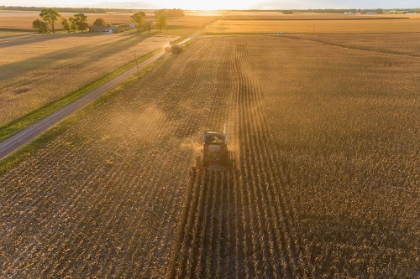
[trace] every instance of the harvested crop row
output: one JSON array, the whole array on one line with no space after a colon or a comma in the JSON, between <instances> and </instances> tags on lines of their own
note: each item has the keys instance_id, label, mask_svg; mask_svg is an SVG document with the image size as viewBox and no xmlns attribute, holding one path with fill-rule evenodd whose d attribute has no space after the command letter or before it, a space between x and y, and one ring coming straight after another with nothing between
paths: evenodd
<instances>
[{"instance_id":1,"label":"harvested crop row","mask_svg":"<svg viewBox=\"0 0 420 279\"><path fill-rule=\"evenodd\" d=\"M228 46L235 50L232 58L235 72L232 76L232 83L236 85L233 92L236 106L232 113L238 124L238 135L235 140L239 142L237 152L241 177L236 176L235 172L225 171L208 171L192 172L190 185L177 243L174 250L174 259L168 270L168 278L183 278L187 277L202 278L222 277L237 278L264 276L268 278L275 277L294 277L304 273L305 263L298 260L300 247L297 239L293 238L293 219L285 209L285 194L281 195L278 168L271 166L275 164L267 144L269 138L268 129L260 108L258 107L261 97L258 85L252 74L252 70L247 59L246 43L235 46L233 39Z\"/></svg>"},{"instance_id":2,"label":"harvested crop row","mask_svg":"<svg viewBox=\"0 0 420 279\"><path fill-rule=\"evenodd\" d=\"M217 274L228 277L236 272L233 269L234 266L229 264L229 258L233 257L232 240L235 239L234 231L230 230L230 223L233 218L234 209L229 202L229 197L233 196L234 187L238 182L236 172L202 171L192 171L190 189L181 224L181 229L179 233L179 241L176 247L175 259L169 271L169 277L180 278L195 278L212 277Z\"/></svg>"},{"instance_id":3,"label":"harvested crop row","mask_svg":"<svg viewBox=\"0 0 420 279\"><path fill-rule=\"evenodd\" d=\"M204 128L221 123L225 120L223 113L228 110L229 102L224 102L230 95L224 94L229 88L229 80L223 63L216 59L209 60L207 56L216 57L228 49L219 48L218 43L206 50L204 42L179 56L169 56L155 69L131 88L113 97L110 101L88 115L70 129L9 172L0 178L1 253L4 259L0 264L0 277L26 277L30 276L59 277L104 277L108 276L138 278L162 277L166 270L178 217L184 200L184 192L188 183L188 170L195 154L195 144Z\"/></svg>"},{"instance_id":4,"label":"harvested crop row","mask_svg":"<svg viewBox=\"0 0 420 279\"><path fill-rule=\"evenodd\" d=\"M405 56L337 47L311 41L274 36L240 36L196 39L180 56L171 55L132 88L118 95L8 173L0 178L0 202L1 230L0 253L5 260L0 265L1 277L98 277L241 278L358 277L417 278L419 273L419 231L420 201L418 168L419 130L418 84L408 82L417 79L420 65L416 60L407 61ZM225 122L228 128L229 148L234 151L239 173L193 172L190 179L189 169L201 147L198 142L204 128L220 130Z\"/></svg>"},{"instance_id":5,"label":"harvested crop row","mask_svg":"<svg viewBox=\"0 0 420 279\"><path fill-rule=\"evenodd\" d=\"M418 142L415 137L418 131L412 123L419 123L414 85L399 81L412 79L420 65L394 54L375 53L271 36L230 38L227 46L235 50L233 58L235 66L231 76L235 101L234 117L237 124L236 149L240 179L223 179L228 173L193 172L184 214L180 223L180 231L172 262L168 271L168 278L203 277L242 278L266 278L333 277L378 276L415 278L419 274L418 247L418 223L415 219L419 214L418 177L415 173ZM391 68L377 69L378 62L387 64ZM360 58L350 60L346 57L355 52ZM380 174L388 179L381 186Z\"/></svg>"}]
</instances>

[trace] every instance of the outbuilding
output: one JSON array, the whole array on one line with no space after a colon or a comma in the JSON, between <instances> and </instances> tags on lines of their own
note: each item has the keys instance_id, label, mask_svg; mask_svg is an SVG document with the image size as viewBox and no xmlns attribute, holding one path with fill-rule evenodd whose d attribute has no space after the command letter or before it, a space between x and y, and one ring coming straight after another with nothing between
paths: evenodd
<instances>
[{"instance_id":1,"label":"outbuilding","mask_svg":"<svg viewBox=\"0 0 420 279\"><path fill-rule=\"evenodd\" d=\"M89 32L100 32L115 33L119 31L118 28L119 27L111 26L90 26L89 28Z\"/></svg>"}]
</instances>

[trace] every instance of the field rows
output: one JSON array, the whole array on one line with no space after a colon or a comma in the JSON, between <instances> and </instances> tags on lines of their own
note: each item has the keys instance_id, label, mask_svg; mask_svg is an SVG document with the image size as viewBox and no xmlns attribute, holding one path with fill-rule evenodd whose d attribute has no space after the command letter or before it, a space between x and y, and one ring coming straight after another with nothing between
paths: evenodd
<instances>
[{"instance_id":1,"label":"field rows","mask_svg":"<svg viewBox=\"0 0 420 279\"><path fill-rule=\"evenodd\" d=\"M234 112L238 126L238 143L239 173L234 171L204 171L192 172L190 188L177 246L175 250L174 258L168 274L169 278L211 278L215 277L230 278L294 278L305 273L306 265L301 255L298 239L294 239L294 218L286 209L288 202L287 197L281 189L281 169L275 166L276 162L267 143L270 137L259 106L261 95L257 81L253 78L251 66L248 61L246 43L233 46L235 50L234 56L237 84L234 94L237 106Z\"/></svg>"},{"instance_id":2,"label":"field rows","mask_svg":"<svg viewBox=\"0 0 420 279\"><path fill-rule=\"evenodd\" d=\"M419 224L420 208L418 149L418 85L405 82L419 75L420 64L401 55L342 48L308 40L297 40L275 36L239 36L197 39L179 55L164 56L160 65L131 87L121 92L12 170L0 178L0 232L3 237L0 241L0 277L65 277L194 278L354 278L417 278L420 270ZM200 140L204 128L220 131L226 122L228 130L228 145L236 161L237 171L189 171L201 149ZM378 61L390 66L378 69Z\"/></svg>"},{"instance_id":3,"label":"field rows","mask_svg":"<svg viewBox=\"0 0 420 279\"><path fill-rule=\"evenodd\" d=\"M268 19L243 19L232 19L220 20L206 32L209 34L274 34L280 31L286 34L334 34L353 33L351 34L382 33L418 33L420 30L420 18L417 14L417 17L400 19L394 18L385 19L379 18L373 20L361 17L355 20L339 18L333 20L320 17L316 20L298 19L300 18L279 20L278 18Z\"/></svg>"},{"instance_id":4,"label":"field rows","mask_svg":"<svg viewBox=\"0 0 420 279\"><path fill-rule=\"evenodd\" d=\"M264 41L264 48L248 43L250 50L250 62L256 70L256 79L262 80L271 72L279 72L276 81L268 80L259 84L265 96L261 103L269 129L267 133L272 135L270 146L277 166L282 166L282 185L288 201L287 207L295 221L293 227L300 244L303 258L308 265L309 274L328 277L381 276L396 278L415 278L419 273L419 245L419 227L415 216L419 216L418 181L415 170L419 166L414 154L418 154L417 127L420 120L415 111L419 108L415 92L419 89L408 82L417 78L420 64L402 55L326 46L316 42L302 41L280 43L280 39L268 39ZM261 57L256 51L256 48L272 59ZM275 58L283 63L274 64Z\"/></svg>"},{"instance_id":5,"label":"field rows","mask_svg":"<svg viewBox=\"0 0 420 279\"><path fill-rule=\"evenodd\" d=\"M358 34L357 36L346 34L310 34L288 35L288 37L300 39L305 39L346 48L374 51L383 53L401 55L405 55L415 57L420 57L420 33L412 33L408 35L401 33L384 33L380 34ZM378 61L378 67L387 67L391 66L389 63Z\"/></svg>"},{"instance_id":6,"label":"field rows","mask_svg":"<svg viewBox=\"0 0 420 279\"><path fill-rule=\"evenodd\" d=\"M261 72L256 75L260 63L270 70L276 72L272 62L257 61L261 54L248 51L261 46L248 38L235 38L235 56L230 58L235 61L235 77L236 119L238 132L236 148L240 177L233 172L192 172L190 186L171 265L168 271L168 278L287 278L310 277L320 278L366 276L393 278L415 278L419 273L418 245L409 245L418 242L418 227L414 218L420 213L413 204L419 204L416 180L412 175L411 186L407 183L398 187L400 194L391 188L379 194L369 189L369 175L354 181L348 181L343 169L355 178L359 176L358 171L335 165L340 162L331 157L329 162L319 158L327 167L317 166L315 161L308 165L311 156L302 154L291 144L292 150L280 144L293 134L282 127L284 122L278 118L278 107L267 105L267 98L285 97L281 92L266 88L273 81ZM282 43L273 48L271 44L282 40L272 37L262 37L271 53L276 53ZM379 207L380 202L400 205L393 206L394 214ZM330 180L319 185L314 175L321 181L323 176ZM397 57L383 60L393 66ZM345 209L339 205L340 200L345 200ZM299 52L300 47L297 42L293 50ZM407 89L404 96L411 96L411 92ZM401 240L394 239L399 235L404 235ZM348 223L349 214L354 219ZM336 175L330 178L328 171ZM406 200L410 205L402 205ZM319 46L315 42L311 47ZM368 52L363 55L375 55ZM298 158L307 158L305 162ZM283 131L285 136L277 132ZM388 176L389 181L395 180ZM311 145L304 147L310 149Z\"/></svg>"},{"instance_id":7,"label":"field rows","mask_svg":"<svg viewBox=\"0 0 420 279\"><path fill-rule=\"evenodd\" d=\"M195 143L205 126L218 124L223 127L223 111L227 111L227 107L217 105L225 99L216 86L228 84L229 80L221 62L214 63L206 59L209 50L215 55L218 48L198 50L185 61L167 56L162 65L132 89L119 95L72 128L12 171L1 178L1 203L0 207L2 243L0 252L3 259L0 270L2 277L24 277L36 274L47 277L66 276L76 277L93 276L100 277L109 276L139 278L163 277L172 245L172 240L183 201L185 188L188 183L188 173L195 150ZM207 119L206 114L216 107L220 113L218 118ZM192 73L198 72L209 79L208 84L196 79ZM214 79L225 81L219 85Z\"/></svg>"},{"instance_id":8,"label":"field rows","mask_svg":"<svg viewBox=\"0 0 420 279\"><path fill-rule=\"evenodd\" d=\"M0 126L3 126L39 108L59 100L113 72L134 60L166 45L177 37L173 36L148 37L132 34L114 34L110 36L93 34L48 34L44 35L20 36L0 41L0 54L3 58L0 62Z\"/></svg>"}]
</instances>

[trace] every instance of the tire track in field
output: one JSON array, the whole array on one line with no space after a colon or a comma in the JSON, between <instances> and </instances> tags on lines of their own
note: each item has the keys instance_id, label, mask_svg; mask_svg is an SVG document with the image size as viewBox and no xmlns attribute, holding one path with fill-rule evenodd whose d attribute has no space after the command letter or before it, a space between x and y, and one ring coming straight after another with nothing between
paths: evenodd
<instances>
[{"instance_id":1,"label":"tire track in field","mask_svg":"<svg viewBox=\"0 0 420 279\"><path fill-rule=\"evenodd\" d=\"M282 181L283 171L279 165L279 161L276 155L274 142L263 113L263 109L260 105L263 97L257 81L252 74L252 69L247 57L248 53L246 45L238 45L238 66L242 75L244 88L239 96L239 104L245 107L240 114L243 118L240 129L244 137L240 136L241 156L245 168L249 168L248 177L244 177L243 181L248 180L255 184L253 197L256 204L260 198L262 208L268 209L260 215L259 220L267 221L263 226L267 228L265 237L270 240L264 243L271 248L267 250L278 252L272 254L272 258L281 257L272 262L272 274L281 274L285 277L294 278L307 275L308 269L307 263L303 262L303 256L299 238L294 230L295 224L294 216L289 212L293 210L285 185ZM284 271L275 266L275 262L280 262ZM264 259L264 252L260 252L260 257ZM250 153L249 148L254 148Z\"/></svg>"},{"instance_id":2,"label":"tire track in field","mask_svg":"<svg viewBox=\"0 0 420 279\"><path fill-rule=\"evenodd\" d=\"M235 244L231 242L235 238L234 231L229 230L233 211L232 206L233 202L229 201L229 197L233 196L234 187L232 187L237 181L237 174L233 171L227 171L223 172L202 170L204 171L192 171L187 201L184 210L183 217L181 218L180 229L175 249L173 262L169 268L168 273L168 278L213 278L217 276L228 278L236 274L234 261L235 251L231 249Z\"/></svg>"},{"instance_id":3,"label":"tire track in field","mask_svg":"<svg viewBox=\"0 0 420 279\"><path fill-rule=\"evenodd\" d=\"M226 183L233 183L236 178L232 177L232 173L223 173L211 171L191 171L190 186L186 196L186 202L180 222L178 234L178 240L175 245L171 264L168 269L168 278L212 278L215 270L223 274L231 273L229 262L224 260L230 252L231 245L225 241L221 242L220 239L233 239L234 237L227 228L231 225L221 220L230 220L231 211L227 201L230 194L225 188ZM235 112L236 106L232 88L232 80L230 75L234 68L233 59L233 52L230 43L226 42L218 43L205 49L210 52L208 56L216 57L220 56L216 63L218 82L209 85L208 94L212 95L212 102L208 104L208 115L205 119L205 127L217 130L221 129L225 122L228 127L229 140L234 146L236 133ZM214 223L214 217L221 221ZM224 204L219 201L226 201Z\"/></svg>"},{"instance_id":4,"label":"tire track in field","mask_svg":"<svg viewBox=\"0 0 420 279\"><path fill-rule=\"evenodd\" d=\"M140 80L135 93L122 93L67 131L2 178L0 213L2 220L3 243L12 243L12 246L0 245L0 253L6 257L0 264L0 276L26 277L34 275L46 277L112 277L145 278L162 277L165 271L165 257L171 246L171 235L175 224L173 220L179 213L179 206L183 199L183 186L186 181L189 163L184 156L194 156L179 143L180 139L188 139L204 127L208 119L203 111L202 104L214 109L215 121L220 121L224 107L215 106L213 96L220 92L219 84L212 86L194 77L193 73L199 73L210 78L224 73L222 64L196 63L197 59L205 61L209 50L198 47L189 56L187 51L180 56L166 58L169 69L162 66L153 70L148 80ZM210 56L217 56L219 49L213 47ZM157 237L156 232L165 232ZM133 126L133 120L139 123Z\"/></svg>"},{"instance_id":5,"label":"tire track in field","mask_svg":"<svg viewBox=\"0 0 420 279\"><path fill-rule=\"evenodd\" d=\"M276 154L274 142L260 104L263 96L257 81L253 76L252 68L248 60L248 52L246 44L234 45L232 41L226 46L234 49L233 55L222 59L231 59L234 73L230 82L234 84L231 96L234 107L229 115L237 127L235 138L241 175L240 179L235 172L206 171L192 171L184 211L179 226L178 240L175 246L172 261L168 269L168 278L296 278L310 275L302 247L301 242L295 231L295 213L283 181L283 172Z\"/></svg>"}]
</instances>

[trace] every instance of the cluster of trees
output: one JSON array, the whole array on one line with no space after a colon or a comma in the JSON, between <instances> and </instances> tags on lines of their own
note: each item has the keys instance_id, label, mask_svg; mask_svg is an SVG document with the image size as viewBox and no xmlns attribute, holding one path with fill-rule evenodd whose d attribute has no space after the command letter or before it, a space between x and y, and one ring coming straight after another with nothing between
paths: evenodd
<instances>
[{"instance_id":1,"label":"cluster of trees","mask_svg":"<svg viewBox=\"0 0 420 279\"><path fill-rule=\"evenodd\" d=\"M55 33L55 22L59 20L57 19L62 16L60 14L56 9L50 8L43 8L40 13L39 15L43 20L38 19L33 22L33 28L37 29L39 33L47 33L48 31L48 25L50 25L52 29L52 32Z\"/></svg>"},{"instance_id":2,"label":"cluster of trees","mask_svg":"<svg viewBox=\"0 0 420 279\"><path fill-rule=\"evenodd\" d=\"M167 17L168 19L167 10L165 9L160 9L162 10L157 10L153 13L155 13L155 17L157 22L156 27L160 29L158 30L162 30L162 28L167 28Z\"/></svg>"},{"instance_id":3,"label":"cluster of trees","mask_svg":"<svg viewBox=\"0 0 420 279\"><path fill-rule=\"evenodd\" d=\"M53 33L55 33L55 24L61 17L61 15L56 8L43 8L41 11L40 16L42 20L38 19L33 22L33 28L37 29L39 33L47 33L49 25L51 28ZM68 19L63 18L61 21L63 28L69 32L75 32L78 30L82 32L88 28L87 17L84 13L78 13ZM156 22L156 27L160 30L167 28L167 21L168 17L175 17L184 16L184 11L180 9L162 9L154 11ZM132 15L130 19L139 31L145 30L150 32L153 27L152 22L147 20L145 12L139 11ZM107 24L103 18L99 18L92 24L96 26L111 26Z\"/></svg>"},{"instance_id":4,"label":"cluster of trees","mask_svg":"<svg viewBox=\"0 0 420 279\"><path fill-rule=\"evenodd\" d=\"M149 31L150 31L151 27L150 23L149 25L150 29L147 28L146 23L146 16L145 12L141 11L134 14L130 17L130 20L134 23L136 27L139 31L143 29L143 28Z\"/></svg>"},{"instance_id":5,"label":"cluster of trees","mask_svg":"<svg viewBox=\"0 0 420 279\"><path fill-rule=\"evenodd\" d=\"M111 26L111 24L110 23L106 23L104 19L103 18L99 18L95 20L93 24L95 26Z\"/></svg>"},{"instance_id":6,"label":"cluster of trees","mask_svg":"<svg viewBox=\"0 0 420 279\"><path fill-rule=\"evenodd\" d=\"M175 9L165 9L166 13L167 16L170 17L181 17L185 15L183 10L181 9L177 9L173 8Z\"/></svg>"},{"instance_id":7,"label":"cluster of trees","mask_svg":"<svg viewBox=\"0 0 420 279\"><path fill-rule=\"evenodd\" d=\"M326 13L343 13L348 12L365 14L366 13L386 14L391 13L420 13L420 8L416 8L412 9L301 9L291 10L297 12Z\"/></svg>"},{"instance_id":8,"label":"cluster of trees","mask_svg":"<svg viewBox=\"0 0 420 279\"><path fill-rule=\"evenodd\" d=\"M38 30L39 33L48 33L48 26L51 26L52 32L55 33L55 23L61 18L61 14L54 8L43 8L39 14L42 20L38 19L33 22L33 28ZM88 28L87 16L82 13L74 14L74 17L70 17L69 20L63 18L61 22L63 28L69 32L73 31L74 33L78 30L82 32Z\"/></svg>"},{"instance_id":9,"label":"cluster of trees","mask_svg":"<svg viewBox=\"0 0 420 279\"><path fill-rule=\"evenodd\" d=\"M174 9L170 10L166 9L160 9L162 10L157 10L154 12L156 21L156 27L160 30L167 28L167 20L169 16L184 16L184 14L183 10L179 9ZM139 31L144 30L150 31L152 28L152 22L147 20L145 12L141 11L134 14L130 17L131 20Z\"/></svg>"},{"instance_id":10,"label":"cluster of trees","mask_svg":"<svg viewBox=\"0 0 420 279\"><path fill-rule=\"evenodd\" d=\"M55 9L59 12L65 13L63 12L72 13L98 13L117 12L135 12L138 10L136 9L128 9L106 8L90 8L86 7L82 8L72 8L69 7L65 8L57 8ZM43 8L41 7L36 7L32 6L32 7L10 6L0 6L0 10L5 10L26 11L38 11Z\"/></svg>"},{"instance_id":11,"label":"cluster of trees","mask_svg":"<svg viewBox=\"0 0 420 279\"><path fill-rule=\"evenodd\" d=\"M80 14L75 14L74 17L70 17L69 20L65 19L62 19L62 22L61 22L64 29L68 31L69 33L72 31L75 33L77 30L82 31L82 32L88 28L87 17L87 16L82 13L78 13Z\"/></svg>"}]
</instances>

